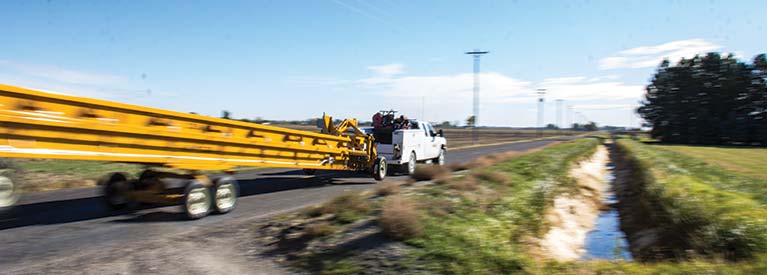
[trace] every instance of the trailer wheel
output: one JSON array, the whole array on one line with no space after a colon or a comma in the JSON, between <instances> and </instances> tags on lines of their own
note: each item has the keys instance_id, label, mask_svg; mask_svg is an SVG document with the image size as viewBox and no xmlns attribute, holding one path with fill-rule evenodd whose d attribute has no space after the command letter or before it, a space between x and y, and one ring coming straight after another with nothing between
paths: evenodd
<instances>
[{"instance_id":1,"label":"trailer wheel","mask_svg":"<svg viewBox=\"0 0 767 275\"><path fill-rule=\"evenodd\" d=\"M103 186L103 195L106 203L112 210L120 210L128 208L135 203L128 197L128 193L135 189L134 183L132 183L124 173L117 172L108 174L99 180L98 184Z\"/></svg>"},{"instance_id":2,"label":"trailer wheel","mask_svg":"<svg viewBox=\"0 0 767 275\"><path fill-rule=\"evenodd\" d=\"M15 181L14 171L11 169L0 169L0 210L4 210L14 205L18 200L19 189Z\"/></svg>"},{"instance_id":3,"label":"trailer wheel","mask_svg":"<svg viewBox=\"0 0 767 275\"><path fill-rule=\"evenodd\" d=\"M228 176L215 180L213 188L213 203L214 211L219 214L224 214L229 212L233 210L236 206L237 200L239 193L239 186L237 181L232 177Z\"/></svg>"},{"instance_id":4,"label":"trailer wheel","mask_svg":"<svg viewBox=\"0 0 767 275\"><path fill-rule=\"evenodd\" d=\"M407 175L411 175L415 172L417 160L416 154L415 152L411 152L409 160L407 164L402 165L402 169L404 174Z\"/></svg>"},{"instance_id":5,"label":"trailer wheel","mask_svg":"<svg viewBox=\"0 0 767 275\"><path fill-rule=\"evenodd\" d=\"M182 199L182 204L181 206L183 211L189 219L198 219L207 216L211 210L211 190L196 180L190 180L185 189Z\"/></svg>"},{"instance_id":6,"label":"trailer wheel","mask_svg":"<svg viewBox=\"0 0 767 275\"><path fill-rule=\"evenodd\" d=\"M384 157L378 157L375 162L373 169L373 173L374 179L379 181L384 179L385 178L387 174L388 166Z\"/></svg>"}]
</instances>

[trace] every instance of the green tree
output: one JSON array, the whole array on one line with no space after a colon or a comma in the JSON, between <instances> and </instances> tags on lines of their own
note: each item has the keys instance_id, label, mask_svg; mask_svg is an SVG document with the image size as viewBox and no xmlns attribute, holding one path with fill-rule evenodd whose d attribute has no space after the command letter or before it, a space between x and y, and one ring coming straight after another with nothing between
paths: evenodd
<instances>
[{"instance_id":1,"label":"green tree","mask_svg":"<svg viewBox=\"0 0 767 275\"><path fill-rule=\"evenodd\" d=\"M474 126L475 124L475 116L471 115L473 116L468 117L466 120L467 127L468 126Z\"/></svg>"},{"instance_id":2,"label":"green tree","mask_svg":"<svg viewBox=\"0 0 767 275\"><path fill-rule=\"evenodd\" d=\"M598 129L598 127L595 122L590 122L587 124L583 125L583 128L587 131L597 131Z\"/></svg>"},{"instance_id":3,"label":"green tree","mask_svg":"<svg viewBox=\"0 0 767 275\"><path fill-rule=\"evenodd\" d=\"M703 56L696 56L691 59L681 59L678 64L672 66L668 60L662 61L646 90L645 98L637 112L644 118L651 130L652 136L666 142L701 144L717 144L739 142L751 143L756 142L766 143L764 127L765 93L764 68L767 68L767 62L763 55L757 56L751 65L739 61L730 54L723 57L717 53L709 53Z\"/></svg>"}]
</instances>

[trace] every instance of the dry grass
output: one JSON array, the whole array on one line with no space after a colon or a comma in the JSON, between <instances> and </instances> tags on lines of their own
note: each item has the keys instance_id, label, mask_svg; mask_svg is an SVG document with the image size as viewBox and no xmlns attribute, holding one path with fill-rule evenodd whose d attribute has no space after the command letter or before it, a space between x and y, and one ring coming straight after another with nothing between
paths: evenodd
<instances>
[{"instance_id":1,"label":"dry grass","mask_svg":"<svg viewBox=\"0 0 767 275\"><path fill-rule=\"evenodd\" d=\"M500 172L490 170L486 169L479 169L481 170L476 170L471 173L473 176L482 181L486 181L501 184L505 184L509 182L508 176Z\"/></svg>"},{"instance_id":2,"label":"dry grass","mask_svg":"<svg viewBox=\"0 0 767 275\"><path fill-rule=\"evenodd\" d=\"M384 233L391 238L397 240L403 240L422 235L424 230L415 203L400 195L389 197L385 200L378 222Z\"/></svg>"},{"instance_id":3,"label":"dry grass","mask_svg":"<svg viewBox=\"0 0 767 275\"><path fill-rule=\"evenodd\" d=\"M446 216L455 213L456 209L455 203L449 200L432 200L427 203L424 203L423 206L430 215L435 216Z\"/></svg>"},{"instance_id":4,"label":"dry grass","mask_svg":"<svg viewBox=\"0 0 767 275\"><path fill-rule=\"evenodd\" d=\"M312 206L303 210L302 213L304 216L312 218L321 216L323 215L325 210L323 206Z\"/></svg>"},{"instance_id":5,"label":"dry grass","mask_svg":"<svg viewBox=\"0 0 767 275\"><path fill-rule=\"evenodd\" d=\"M464 177L459 179L455 179L448 182L447 185L452 189L458 190L461 191L471 191L476 190L479 186L479 182L475 177L471 176L466 176Z\"/></svg>"},{"instance_id":6,"label":"dry grass","mask_svg":"<svg viewBox=\"0 0 767 275\"><path fill-rule=\"evenodd\" d=\"M321 207L321 214L335 214L335 220L342 224L354 222L370 212L370 207L369 203L361 194L353 193L346 193L333 199Z\"/></svg>"},{"instance_id":7,"label":"dry grass","mask_svg":"<svg viewBox=\"0 0 767 275\"><path fill-rule=\"evenodd\" d=\"M413 174L411 174L411 178L417 181L425 181L445 177L449 176L450 172L445 167L436 165L421 165L423 166L418 166Z\"/></svg>"},{"instance_id":8,"label":"dry grass","mask_svg":"<svg viewBox=\"0 0 767 275\"><path fill-rule=\"evenodd\" d=\"M455 162L457 163L452 163L447 166L447 167L449 170L454 172L466 170L470 169L468 163L462 162Z\"/></svg>"},{"instance_id":9,"label":"dry grass","mask_svg":"<svg viewBox=\"0 0 767 275\"><path fill-rule=\"evenodd\" d=\"M328 222L326 221L320 221L322 222L313 223L308 225L305 229L305 233L310 236L313 237L318 237L327 236L332 234L336 231L335 227Z\"/></svg>"},{"instance_id":10,"label":"dry grass","mask_svg":"<svg viewBox=\"0 0 767 275\"><path fill-rule=\"evenodd\" d=\"M399 183L395 181L385 181L377 186L376 190L376 194L380 196L386 196L394 194L399 193L400 189L400 183Z\"/></svg>"}]
</instances>

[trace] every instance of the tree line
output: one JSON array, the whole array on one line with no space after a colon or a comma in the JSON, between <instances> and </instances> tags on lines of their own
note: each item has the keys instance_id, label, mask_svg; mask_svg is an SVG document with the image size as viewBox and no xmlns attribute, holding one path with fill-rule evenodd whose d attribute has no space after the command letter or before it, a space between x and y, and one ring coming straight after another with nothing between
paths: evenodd
<instances>
[{"instance_id":1,"label":"tree line","mask_svg":"<svg viewBox=\"0 0 767 275\"><path fill-rule=\"evenodd\" d=\"M645 99L640 102L641 106L637 110L645 122L645 127L652 127L651 136L664 142L692 144L756 144L767 145L767 59L764 54L757 55L751 63L741 62L731 54L723 56L718 53L709 53L688 59L681 59L678 64L672 65L667 59L662 62L653 76L651 82L646 88Z\"/></svg>"}]
</instances>

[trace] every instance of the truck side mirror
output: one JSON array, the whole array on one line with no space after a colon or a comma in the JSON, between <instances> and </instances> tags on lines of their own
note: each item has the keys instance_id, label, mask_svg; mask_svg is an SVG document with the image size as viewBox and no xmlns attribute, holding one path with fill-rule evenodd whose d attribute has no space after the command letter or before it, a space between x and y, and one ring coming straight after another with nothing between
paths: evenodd
<instances>
[{"instance_id":1,"label":"truck side mirror","mask_svg":"<svg viewBox=\"0 0 767 275\"><path fill-rule=\"evenodd\" d=\"M442 129L439 129L438 132L438 136L443 137L444 137L444 134Z\"/></svg>"}]
</instances>

